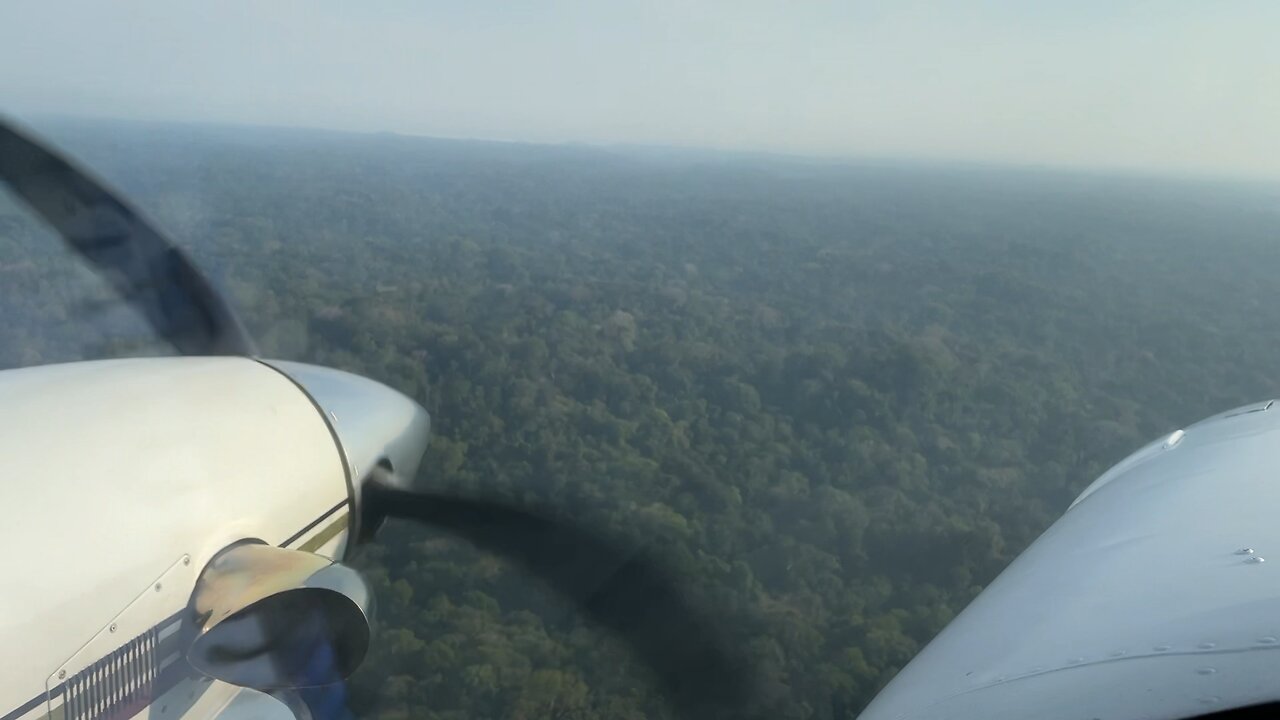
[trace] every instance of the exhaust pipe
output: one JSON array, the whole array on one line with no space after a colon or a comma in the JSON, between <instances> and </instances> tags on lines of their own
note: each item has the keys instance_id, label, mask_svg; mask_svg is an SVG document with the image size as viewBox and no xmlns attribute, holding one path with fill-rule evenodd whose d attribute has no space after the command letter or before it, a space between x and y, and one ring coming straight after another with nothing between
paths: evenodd
<instances>
[{"instance_id":1,"label":"exhaust pipe","mask_svg":"<svg viewBox=\"0 0 1280 720\"><path fill-rule=\"evenodd\" d=\"M357 669L367 653L371 632L372 595L362 577L355 570L318 555L261 544L240 544L230 547L212 559L199 578L190 603L195 615L196 633L186 655L191 666L205 675L234 685L264 691L322 686L344 680Z\"/></svg>"}]
</instances>

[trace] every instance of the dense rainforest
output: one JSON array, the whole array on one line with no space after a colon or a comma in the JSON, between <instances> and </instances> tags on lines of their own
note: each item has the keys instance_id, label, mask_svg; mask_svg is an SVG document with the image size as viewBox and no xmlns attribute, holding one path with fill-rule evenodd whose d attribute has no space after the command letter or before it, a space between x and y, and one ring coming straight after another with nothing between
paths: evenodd
<instances>
[{"instance_id":1,"label":"dense rainforest","mask_svg":"<svg viewBox=\"0 0 1280 720\"><path fill-rule=\"evenodd\" d=\"M660 553L695 596L729 624L734 645L760 669L777 718L852 718L906 661L1051 522L1092 478L1147 440L1217 411L1277 395L1280 188L1257 185L973 166L812 160L655 149L524 145L296 130L62 121L41 128L130 195L228 289L266 354L342 367L380 379L421 401L433 413L434 437L417 483L553 509ZM355 714L372 718L657 718L671 713L641 667L621 648L521 572L447 537L395 525L356 559L380 594L377 647L348 689ZM128 313L107 306L101 283L74 264L34 220L8 202L0 206L0 368L153 350Z\"/></svg>"}]
</instances>

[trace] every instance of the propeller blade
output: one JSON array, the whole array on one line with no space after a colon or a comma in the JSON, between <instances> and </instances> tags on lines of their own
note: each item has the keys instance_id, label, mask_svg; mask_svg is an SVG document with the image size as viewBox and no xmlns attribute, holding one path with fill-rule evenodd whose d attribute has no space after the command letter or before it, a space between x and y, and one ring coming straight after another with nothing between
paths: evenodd
<instances>
[{"instance_id":1,"label":"propeller blade","mask_svg":"<svg viewBox=\"0 0 1280 720\"><path fill-rule=\"evenodd\" d=\"M675 708L688 718L749 717L755 709L753 676L746 665L729 652L714 618L698 610L654 559L566 521L552 519L502 503L396 489L375 483L364 486L363 502L366 527L375 527L384 517L410 519L451 532L485 550L514 561L572 601L585 615L619 636L652 671Z\"/></svg>"},{"instance_id":2,"label":"propeller blade","mask_svg":"<svg viewBox=\"0 0 1280 720\"><path fill-rule=\"evenodd\" d=\"M86 172L0 118L0 177L31 209L53 227L67 245L103 275L117 293L137 309L160 337L173 345L178 352L188 355L256 355L255 346L231 307L200 272L189 257L139 213Z\"/></svg>"}]
</instances>

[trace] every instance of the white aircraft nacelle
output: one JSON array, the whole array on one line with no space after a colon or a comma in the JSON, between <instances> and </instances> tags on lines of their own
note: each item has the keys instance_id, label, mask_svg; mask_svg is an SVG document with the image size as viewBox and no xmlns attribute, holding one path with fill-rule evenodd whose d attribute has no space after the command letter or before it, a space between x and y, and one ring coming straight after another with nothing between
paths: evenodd
<instances>
[{"instance_id":1,"label":"white aircraft nacelle","mask_svg":"<svg viewBox=\"0 0 1280 720\"><path fill-rule=\"evenodd\" d=\"M1111 720L1186 718L1280 699L1280 482L1280 409L1267 402L1221 414L1155 441L1116 466L1087 488L1065 513L898 674L860 716L865 720L948 720L1105 718Z\"/></svg>"},{"instance_id":2,"label":"white aircraft nacelle","mask_svg":"<svg viewBox=\"0 0 1280 720\"><path fill-rule=\"evenodd\" d=\"M359 483L377 465L393 468L398 476L412 478L426 445L430 419L421 407L393 390L354 375L293 363L271 363L243 357L185 357L83 362L0 372L0 473L8 519L0 527L0 546L9 549L0 603L0 720L43 718L213 717L230 705L259 716L294 716L287 703L196 673L191 662L219 658L233 662L209 673L253 687L234 665L236 647L245 650L244 663L262 659L229 628L254 613L279 613L284 596L307 604L309 595L279 595L300 588L330 599L333 618L360 618L368 606L367 590L332 563L344 555L357 517ZM192 656L192 643L200 637L207 643ZM210 590L192 599L199 581Z\"/></svg>"}]
</instances>

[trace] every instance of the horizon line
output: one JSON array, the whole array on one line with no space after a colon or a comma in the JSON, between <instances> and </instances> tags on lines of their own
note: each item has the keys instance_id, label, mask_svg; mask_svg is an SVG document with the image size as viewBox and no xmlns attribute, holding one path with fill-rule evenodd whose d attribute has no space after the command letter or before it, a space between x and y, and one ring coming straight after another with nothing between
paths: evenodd
<instances>
[{"instance_id":1,"label":"horizon line","mask_svg":"<svg viewBox=\"0 0 1280 720\"><path fill-rule=\"evenodd\" d=\"M415 140L606 151L638 150L710 155L850 167L876 165L955 167L999 171L1036 173L1223 185L1245 185L1280 190L1280 175L1231 173L1224 171L1213 171L1037 161L1016 161L978 158L899 154L882 154L835 152L826 154L778 149L697 145L666 142L561 140L557 141L414 132L386 129L378 130L233 120L205 120L44 111L18 114L0 109L0 117L16 118L22 124L31 126L33 118L55 122L78 121L85 122L202 127L214 129L279 131L369 137L394 137ZM30 128L39 133L39 126Z\"/></svg>"}]
</instances>

